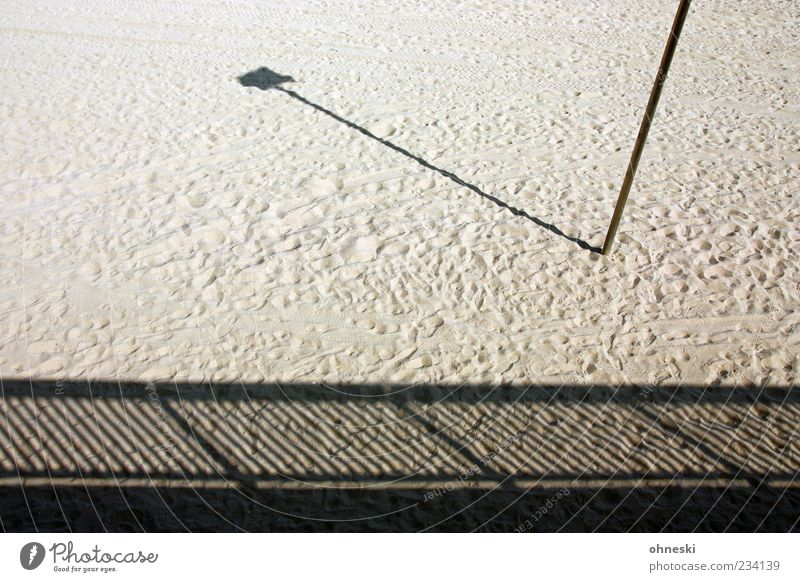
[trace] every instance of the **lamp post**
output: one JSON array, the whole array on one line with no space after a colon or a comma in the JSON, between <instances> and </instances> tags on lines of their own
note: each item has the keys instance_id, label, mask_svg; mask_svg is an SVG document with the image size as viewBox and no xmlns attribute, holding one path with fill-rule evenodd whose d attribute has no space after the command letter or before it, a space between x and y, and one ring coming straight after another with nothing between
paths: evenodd
<instances>
[{"instance_id":1,"label":"lamp post","mask_svg":"<svg viewBox=\"0 0 800 582\"><path fill-rule=\"evenodd\" d=\"M621 220L622 215L645 144L654 115L658 104L686 17L690 8L691 0L680 0L676 15L671 30L641 123L638 135L631 156L610 224L607 232L602 250L602 255L609 255Z\"/></svg>"}]
</instances>

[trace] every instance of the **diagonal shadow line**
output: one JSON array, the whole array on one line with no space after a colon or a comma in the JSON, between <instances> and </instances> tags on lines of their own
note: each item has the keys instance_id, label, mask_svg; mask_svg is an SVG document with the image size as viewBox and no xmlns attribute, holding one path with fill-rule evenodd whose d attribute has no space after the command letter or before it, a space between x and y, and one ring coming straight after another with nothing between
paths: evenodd
<instances>
[{"instance_id":1,"label":"diagonal shadow line","mask_svg":"<svg viewBox=\"0 0 800 582\"><path fill-rule=\"evenodd\" d=\"M451 449L455 455L460 455L471 464L466 469L473 469L477 468L476 479L480 477L496 479L502 481L505 486L506 475L503 475L486 466L484 460L480 458L468 449L467 445L462 444L448 435L443 428L439 428L429 419L419 413L414 412L414 420L427 431L428 434L439 439L443 443Z\"/></svg>"},{"instance_id":2,"label":"diagonal shadow line","mask_svg":"<svg viewBox=\"0 0 800 582\"><path fill-rule=\"evenodd\" d=\"M582 248L599 254L602 249L591 245L585 241L576 237L569 236L554 225L546 222L520 209L510 205L502 200L484 191L477 186L466 181L451 172L436 166L407 150L385 139L377 136L368 130L305 98L294 91L277 86L273 86L274 89L280 91L330 117L344 124L354 130L411 159L427 169L434 171L447 178L453 182L470 190L500 207L509 211L516 216L528 219L537 225L557 235L577 244Z\"/></svg>"},{"instance_id":3,"label":"diagonal shadow line","mask_svg":"<svg viewBox=\"0 0 800 582\"><path fill-rule=\"evenodd\" d=\"M643 405L635 407L636 412L640 413L652 426L657 426L667 434L671 434L682 439L687 445L686 449L698 451L713 463L716 462L725 467L729 473L725 476L737 476L748 481L752 486L757 487L761 485L766 479L762 476L743 471L740 465L719 454L715 454L714 450L706 445L703 441L694 437L677 427L666 425L660 417Z\"/></svg>"},{"instance_id":4,"label":"diagonal shadow line","mask_svg":"<svg viewBox=\"0 0 800 582\"><path fill-rule=\"evenodd\" d=\"M247 87L255 87L261 90L276 89L298 101L311 107L369 138L374 140L416 162L425 168L435 172L447 178L453 182L470 190L487 200L517 216L523 217L554 234L577 244L582 248L599 254L602 249L593 246L581 239L568 235L552 224L548 223L485 192L477 186L466 181L451 172L438 167L405 149L385 139L379 137L368 130L344 118L330 110L307 99L294 91L280 87L281 84L295 81L291 76L282 75L263 66L237 78L241 85Z\"/></svg>"},{"instance_id":5,"label":"diagonal shadow line","mask_svg":"<svg viewBox=\"0 0 800 582\"><path fill-rule=\"evenodd\" d=\"M194 430L186 419L186 416L177 410L170 404L166 404L162 407L184 433L194 439L201 450L207 454L210 459L216 463L220 470L219 475L233 482L233 484L241 488L245 488L248 480L248 476L244 474L222 453L205 438ZM186 474L181 471L181 477L186 479ZM182 408L182 403L178 402L178 406Z\"/></svg>"}]
</instances>

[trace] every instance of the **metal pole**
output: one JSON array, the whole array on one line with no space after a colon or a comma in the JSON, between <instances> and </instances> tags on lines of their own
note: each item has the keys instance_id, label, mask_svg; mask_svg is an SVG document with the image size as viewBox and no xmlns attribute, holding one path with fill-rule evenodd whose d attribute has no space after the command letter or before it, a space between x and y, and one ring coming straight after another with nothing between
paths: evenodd
<instances>
[{"instance_id":1,"label":"metal pole","mask_svg":"<svg viewBox=\"0 0 800 582\"><path fill-rule=\"evenodd\" d=\"M603 255L609 255L622 215L645 144L649 131L677 45L690 5L692 0L680 0L670 35L666 44L657 75L648 101L629 163L604 243L602 251Z\"/></svg>"}]
</instances>

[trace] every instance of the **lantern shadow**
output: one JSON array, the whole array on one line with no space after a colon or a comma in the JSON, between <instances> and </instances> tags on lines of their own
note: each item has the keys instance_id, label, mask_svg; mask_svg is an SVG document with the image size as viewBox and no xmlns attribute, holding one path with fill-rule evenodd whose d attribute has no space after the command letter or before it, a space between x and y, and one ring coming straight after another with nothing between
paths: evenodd
<instances>
[{"instance_id":1,"label":"lantern shadow","mask_svg":"<svg viewBox=\"0 0 800 582\"><path fill-rule=\"evenodd\" d=\"M245 74L238 78L241 85L247 87L254 87L264 91L272 89L279 91L358 132L367 137L412 160L426 169L431 170L487 200L519 217L524 218L558 236L577 244L582 249L597 253L601 252L600 248L591 245L582 239L568 235L554 225L546 222L522 209L513 206L473 184L466 181L448 170L436 166L421 157L390 141L374 134L367 129L304 97L294 91L280 86L285 83L294 82L293 77L280 74L266 67L262 67Z\"/></svg>"}]
</instances>

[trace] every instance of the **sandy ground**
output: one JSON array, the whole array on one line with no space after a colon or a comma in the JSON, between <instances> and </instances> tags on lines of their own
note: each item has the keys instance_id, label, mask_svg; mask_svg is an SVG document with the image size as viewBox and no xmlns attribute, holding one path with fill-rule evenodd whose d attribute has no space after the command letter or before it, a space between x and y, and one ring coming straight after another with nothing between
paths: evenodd
<instances>
[{"instance_id":1,"label":"sandy ground","mask_svg":"<svg viewBox=\"0 0 800 582\"><path fill-rule=\"evenodd\" d=\"M797 397L800 279L798 271L800 156L800 8L794 1L720 0L696 3L689 16L612 257L586 250L601 244L676 4L670 1L549 2L342 2L91 0L78 3L0 1L0 213L0 265L0 375L4 380L3 482L99 479L111 484L176 486L199 478L247 487L269 480L328 482L404 482L427 466L413 500L448 483L474 465L490 490L507 475L521 475L515 490L528 491L544 477L576 488L575 480L622 480L621 488L693 478L705 487L761 487L765 479L784 493L800 468ZM194 465L147 456L170 425ZM93 382L123 381L106 409L90 406ZM484 462L519 432L520 465ZM557 457L536 463L539 443L574 452L572 466ZM478 395L499 387L528 394L519 402L504 394L488 409ZM298 417L280 420L262 415L285 397ZM28 518L3 511L4 527L31 528ZM229 383L244 383L245 397L217 400ZM370 445L391 459L348 463L337 459L370 457ZM479 437L479 418L494 419L494 437ZM584 404L585 388L594 387L606 406ZM512 530L532 512L526 508L502 522ZM776 494L760 504L765 516L786 499ZM459 529L492 523L494 507ZM308 384L329 385L327 397L307 397ZM775 529L796 527L796 504ZM132 456L130 467L108 457L117 448ZM455 432L436 445L425 440L442 430ZM615 428L640 434L625 446ZM432 522L414 518L402 529L422 529ZM64 440L80 421L82 438ZM409 391L408 404L386 395ZM370 438L341 431L362 426ZM179 395L198 393L187 408ZM290 453L299 448L328 461ZM248 447L221 434L243 435ZM250 413L250 423L227 423ZM547 403L563 397L563 411Z\"/></svg>"}]
</instances>

